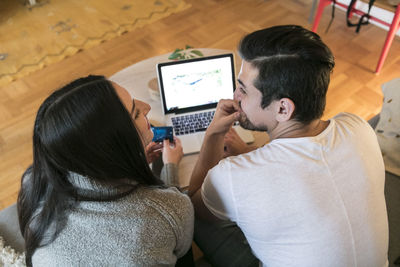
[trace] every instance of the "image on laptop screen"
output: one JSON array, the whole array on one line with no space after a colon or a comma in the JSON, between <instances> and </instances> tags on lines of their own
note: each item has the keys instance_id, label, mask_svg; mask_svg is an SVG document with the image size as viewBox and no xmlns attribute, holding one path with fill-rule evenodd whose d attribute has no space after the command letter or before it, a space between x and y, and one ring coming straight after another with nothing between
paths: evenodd
<instances>
[{"instance_id":1,"label":"image on laptop screen","mask_svg":"<svg viewBox=\"0 0 400 267\"><path fill-rule=\"evenodd\" d=\"M226 54L224 55L214 56L181 61L162 63L158 64L158 72L161 92L163 101L164 111L166 113L176 112L178 110L209 105L215 106L220 99L232 99L235 85L233 58L233 54Z\"/></svg>"}]
</instances>

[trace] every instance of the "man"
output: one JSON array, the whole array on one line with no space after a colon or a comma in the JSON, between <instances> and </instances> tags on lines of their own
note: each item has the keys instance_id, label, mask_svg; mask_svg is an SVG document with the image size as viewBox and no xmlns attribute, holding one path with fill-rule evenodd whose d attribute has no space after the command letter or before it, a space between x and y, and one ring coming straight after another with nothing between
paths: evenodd
<instances>
[{"instance_id":1,"label":"man","mask_svg":"<svg viewBox=\"0 0 400 267\"><path fill-rule=\"evenodd\" d=\"M367 122L355 115L342 113L327 121L321 120L326 100L326 94L334 61L333 55L318 35L299 26L290 25L272 27L249 34L239 43L239 53L243 60L234 100L220 100L214 118L207 131L199 158L192 175L189 191L198 218L202 220L225 220L235 222L246 238L254 254L264 266L387 266L388 233L387 216L384 195L384 165L375 134ZM223 159L224 151L224 138L236 120L245 128L258 131L266 131L270 137L270 142L264 146L249 152ZM246 149L239 141L225 145L227 151ZM214 238L210 235L203 238Z\"/></svg>"}]
</instances>

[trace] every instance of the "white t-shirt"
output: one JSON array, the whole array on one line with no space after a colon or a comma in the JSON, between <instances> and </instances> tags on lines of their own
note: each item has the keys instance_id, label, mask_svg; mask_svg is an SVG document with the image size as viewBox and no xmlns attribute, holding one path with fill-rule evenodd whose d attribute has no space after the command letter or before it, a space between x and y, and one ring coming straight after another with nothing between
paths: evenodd
<instances>
[{"instance_id":1,"label":"white t-shirt","mask_svg":"<svg viewBox=\"0 0 400 267\"><path fill-rule=\"evenodd\" d=\"M387 266L388 236L388 226L384 192L385 171L381 154L374 131L367 122L355 115L342 113L331 119L327 128L321 133L314 137L276 139L263 147L249 153L225 159L209 171L202 187L202 198L208 209L219 218L236 222L245 235L255 255L266 266L344 267L349 266L372 267Z\"/></svg>"}]
</instances>

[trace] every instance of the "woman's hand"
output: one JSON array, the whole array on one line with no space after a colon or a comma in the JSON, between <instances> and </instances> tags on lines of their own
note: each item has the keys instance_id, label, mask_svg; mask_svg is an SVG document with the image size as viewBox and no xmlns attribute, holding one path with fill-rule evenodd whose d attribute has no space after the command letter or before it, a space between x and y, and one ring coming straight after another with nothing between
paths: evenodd
<instances>
[{"instance_id":1,"label":"woman's hand","mask_svg":"<svg viewBox=\"0 0 400 267\"><path fill-rule=\"evenodd\" d=\"M162 156L164 164L172 163L177 164L180 162L183 156L183 150L180 139L176 137L174 137L174 143L170 143L168 139L164 140L163 143L163 152Z\"/></svg>"},{"instance_id":2,"label":"woman's hand","mask_svg":"<svg viewBox=\"0 0 400 267\"><path fill-rule=\"evenodd\" d=\"M163 143L159 143L151 142L145 148L147 160L149 164L155 161L161 154L163 146Z\"/></svg>"}]
</instances>

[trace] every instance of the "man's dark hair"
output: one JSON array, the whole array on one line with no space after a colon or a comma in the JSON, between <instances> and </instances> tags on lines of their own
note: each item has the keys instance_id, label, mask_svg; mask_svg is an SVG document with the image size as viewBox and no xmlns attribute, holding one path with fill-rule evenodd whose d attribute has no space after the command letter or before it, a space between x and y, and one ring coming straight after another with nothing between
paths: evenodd
<instances>
[{"instance_id":1,"label":"man's dark hair","mask_svg":"<svg viewBox=\"0 0 400 267\"><path fill-rule=\"evenodd\" d=\"M334 66L334 58L329 48L323 43L318 35L300 26L292 25L283 25L264 29L252 33L244 37L239 44L239 53L242 59L250 63L259 70L259 74L253 85L262 93L261 107L265 109L272 101L284 98L290 98L295 104L295 109L293 119L306 124L322 116L325 107L326 99L326 94L330 79L330 74Z\"/></svg>"}]
</instances>

